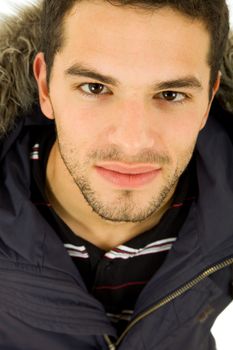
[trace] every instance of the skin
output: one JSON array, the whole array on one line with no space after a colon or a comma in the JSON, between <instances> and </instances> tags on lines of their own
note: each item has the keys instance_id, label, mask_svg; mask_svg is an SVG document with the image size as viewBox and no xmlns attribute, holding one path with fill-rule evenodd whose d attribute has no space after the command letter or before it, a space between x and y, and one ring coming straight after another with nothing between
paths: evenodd
<instances>
[{"instance_id":1,"label":"skin","mask_svg":"<svg viewBox=\"0 0 233 350\"><path fill-rule=\"evenodd\" d=\"M38 53L34 62L34 74L37 81L41 108L45 116L50 119L55 119L57 130L57 139L50 154L47 166L47 195L56 212L76 234L106 250L123 243L156 225L169 207L180 176L189 162L193 152L199 132L205 126L211 103L209 95L210 68L207 61L210 44L210 37L202 22L192 20L169 8L165 8L151 12L127 7L116 7L108 3L100 1L91 2L83 1L75 6L65 19L65 44L55 57L49 89L46 82L46 66L43 53ZM159 170L155 178L147 184L134 188L122 188L107 181L96 172L96 167L110 162L126 166L142 164L152 166ZM106 76L110 76L117 80L117 84L79 75L76 69L69 69L76 63ZM219 87L219 76L213 89L213 98ZM101 85L90 86L93 82Z\"/></svg>"}]
</instances>

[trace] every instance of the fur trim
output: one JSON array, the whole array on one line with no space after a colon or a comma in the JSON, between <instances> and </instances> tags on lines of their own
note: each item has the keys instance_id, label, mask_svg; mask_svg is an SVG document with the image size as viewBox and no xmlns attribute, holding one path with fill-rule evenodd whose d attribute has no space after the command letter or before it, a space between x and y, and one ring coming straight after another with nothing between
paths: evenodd
<instances>
[{"instance_id":1,"label":"fur trim","mask_svg":"<svg viewBox=\"0 0 233 350\"><path fill-rule=\"evenodd\" d=\"M221 69L221 71L222 75L220 88L217 97L219 100L222 106L227 110L233 113L233 33L231 32L224 55L223 62Z\"/></svg>"},{"instance_id":2,"label":"fur trim","mask_svg":"<svg viewBox=\"0 0 233 350\"><path fill-rule=\"evenodd\" d=\"M37 85L33 73L32 65L39 46L40 38L40 7L37 5L31 5L18 12L17 16L5 16L1 18L0 27L0 136L10 130L14 125L17 118L23 113L30 112L33 106L38 100L38 94Z\"/></svg>"},{"instance_id":3,"label":"fur trim","mask_svg":"<svg viewBox=\"0 0 233 350\"><path fill-rule=\"evenodd\" d=\"M41 9L40 5L31 5L23 9L15 16L2 17L0 21L0 137L14 127L15 122L22 114L31 112L34 104L38 103L38 92L36 82L32 70L32 66L34 58L39 49L40 37L40 21ZM222 68L222 80L220 90L217 96L224 108L233 112L233 33L229 41L224 57Z\"/></svg>"}]
</instances>

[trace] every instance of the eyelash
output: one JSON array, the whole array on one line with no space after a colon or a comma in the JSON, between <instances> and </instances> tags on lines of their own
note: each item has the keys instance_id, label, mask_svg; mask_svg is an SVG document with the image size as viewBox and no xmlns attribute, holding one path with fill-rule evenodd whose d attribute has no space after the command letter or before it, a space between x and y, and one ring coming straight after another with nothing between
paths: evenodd
<instances>
[{"instance_id":1,"label":"eyelash","mask_svg":"<svg viewBox=\"0 0 233 350\"><path fill-rule=\"evenodd\" d=\"M170 90L165 90L167 91L163 91L156 95L156 99L167 102L168 103L178 104L182 104L186 102L186 101L190 99L190 96L187 94L182 92ZM75 89L79 90L80 93L87 98L96 99L100 98L100 96L109 95L113 94L111 93L99 93L101 94L88 93L82 90L82 87L86 85L93 85L95 84L103 87L108 89L105 85L98 83L82 83L81 85L77 86L75 86ZM166 93L173 93L178 95L182 95L183 97L182 99L177 101L171 100L166 100L165 98L157 97L159 96Z\"/></svg>"},{"instance_id":2,"label":"eyelash","mask_svg":"<svg viewBox=\"0 0 233 350\"><path fill-rule=\"evenodd\" d=\"M90 98L94 99L93 98L97 99L101 96L106 95L110 94L108 93L100 94L88 93L82 90L81 88L86 85L92 85L97 84L95 85L104 86L102 87L106 88L106 86L102 84L98 83L84 83L80 85L75 88L78 89L80 93L86 97Z\"/></svg>"}]
</instances>

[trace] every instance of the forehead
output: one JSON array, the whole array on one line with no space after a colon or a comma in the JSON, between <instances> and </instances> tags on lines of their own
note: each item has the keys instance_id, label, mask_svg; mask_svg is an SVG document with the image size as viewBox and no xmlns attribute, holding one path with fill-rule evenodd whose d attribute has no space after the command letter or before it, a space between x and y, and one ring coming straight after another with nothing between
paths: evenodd
<instances>
[{"instance_id":1,"label":"forehead","mask_svg":"<svg viewBox=\"0 0 233 350\"><path fill-rule=\"evenodd\" d=\"M208 66L207 59L210 46L210 37L202 22L192 19L168 7L157 10L150 11L137 8L132 8L128 6L114 6L104 1L82 1L73 7L70 13L66 16L64 24L64 35L65 39L61 54L68 66L77 60L88 62L93 66L97 65L105 70L112 69L113 64L115 72L121 67L128 68L135 75L135 69L146 70L149 74L149 67L161 67L166 65L166 75L170 67L171 71L175 65L186 71L186 67L194 67L201 64Z\"/></svg>"}]
</instances>

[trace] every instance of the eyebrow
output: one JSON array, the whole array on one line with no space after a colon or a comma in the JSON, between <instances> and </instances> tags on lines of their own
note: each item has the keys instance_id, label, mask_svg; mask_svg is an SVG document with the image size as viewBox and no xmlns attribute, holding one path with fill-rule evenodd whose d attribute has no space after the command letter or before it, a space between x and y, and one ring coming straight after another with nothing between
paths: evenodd
<instances>
[{"instance_id":1,"label":"eyebrow","mask_svg":"<svg viewBox=\"0 0 233 350\"><path fill-rule=\"evenodd\" d=\"M111 85L116 86L120 85L120 83L117 79L107 75L104 75L94 69L88 67L81 64L75 63L70 67L65 70L65 76L77 76L90 78L98 81L102 83ZM179 78L165 81L157 82L153 84L155 90L164 90L184 88L188 88L197 89L201 90L203 87L200 81L194 76L189 75Z\"/></svg>"},{"instance_id":2,"label":"eyebrow","mask_svg":"<svg viewBox=\"0 0 233 350\"><path fill-rule=\"evenodd\" d=\"M203 89L203 87L201 83L196 77L192 76L187 76L185 77L181 77L183 78L167 81L161 82L157 84L156 83L156 88L160 90L167 90L177 88L191 88L201 90Z\"/></svg>"},{"instance_id":3,"label":"eyebrow","mask_svg":"<svg viewBox=\"0 0 233 350\"><path fill-rule=\"evenodd\" d=\"M115 86L120 85L120 82L116 79L112 77L105 75L102 74L93 69L90 69L80 64L74 64L69 68L65 70L65 75L72 76L79 76L91 78L95 80L97 80L103 83L108 84Z\"/></svg>"}]
</instances>

